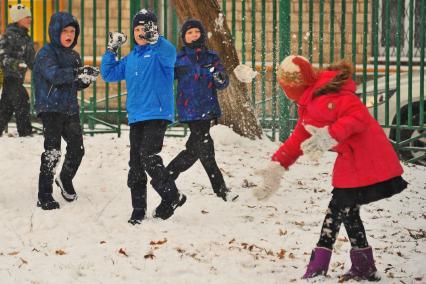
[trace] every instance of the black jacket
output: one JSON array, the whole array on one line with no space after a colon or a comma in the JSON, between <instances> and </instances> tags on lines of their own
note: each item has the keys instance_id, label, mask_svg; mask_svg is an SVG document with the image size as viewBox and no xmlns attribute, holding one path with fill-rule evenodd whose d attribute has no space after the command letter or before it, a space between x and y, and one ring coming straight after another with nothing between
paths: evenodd
<instances>
[{"instance_id":1,"label":"black jacket","mask_svg":"<svg viewBox=\"0 0 426 284\"><path fill-rule=\"evenodd\" d=\"M0 36L0 67L3 71L5 80L6 83L8 78L18 79L22 83L23 83L26 71L33 68L35 55L34 45L32 39L28 34L28 30L26 28L20 27L15 23L7 25L6 32Z\"/></svg>"}]
</instances>

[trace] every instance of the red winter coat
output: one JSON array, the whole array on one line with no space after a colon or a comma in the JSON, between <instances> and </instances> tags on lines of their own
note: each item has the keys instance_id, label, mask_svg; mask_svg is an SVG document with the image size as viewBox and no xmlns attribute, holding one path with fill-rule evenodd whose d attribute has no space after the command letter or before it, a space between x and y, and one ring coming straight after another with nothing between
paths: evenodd
<instances>
[{"instance_id":1,"label":"red winter coat","mask_svg":"<svg viewBox=\"0 0 426 284\"><path fill-rule=\"evenodd\" d=\"M301 149L301 143L311 136L303 126L308 124L318 127L329 126L329 133L338 143L332 150L338 153L334 166L332 185L338 188L350 188L366 186L381 182L401 175L403 171L398 158L393 148L379 124L369 113L367 109L355 94L355 83L350 79L343 85L339 93L332 93L314 97L314 91L326 85L337 75L336 71L325 71L320 74L317 82L306 90L298 102L298 110L299 120L292 134L280 147L272 157L272 160L280 162L283 167L287 168L295 162L303 153Z\"/></svg>"}]
</instances>

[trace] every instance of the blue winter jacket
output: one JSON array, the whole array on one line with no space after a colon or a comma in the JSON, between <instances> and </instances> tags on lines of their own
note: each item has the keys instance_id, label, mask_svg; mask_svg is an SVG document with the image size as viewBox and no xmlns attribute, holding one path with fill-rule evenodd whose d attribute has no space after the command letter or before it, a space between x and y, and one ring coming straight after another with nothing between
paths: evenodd
<instances>
[{"instance_id":1,"label":"blue winter jacket","mask_svg":"<svg viewBox=\"0 0 426 284\"><path fill-rule=\"evenodd\" d=\"M161 119L173 122L174 116L174 96L173 91L174 69L174 65L176 58L176 48L161 35L156 44L149 44L141 46L137 45L134 48L127 56L118 61L115 54L109 51L104 54L101 65L101 74L103 79L108 82L119 81L125 79L126 81L127 94L126 107L128 115L128 123L131 124L142 121Z\"/></svg>"},{"instance_id":2,"label":"blue winter jacket","mask_svg":"<svg viewBox=\"0 0 426 284\"><path fill-rule=\"evenodd\" d=\"M227 87L229 82L228 76L225 76L224 81L221 85L213 80L213 72L225 72L218 55L214 51L210 51L205 48L199 48L195 49L184 46L181 52L178 53L175 68L175 77L178 81L177 90L177 99L176 103L178 114L178 118L180 122L186 122L198 120L209 120L220 117L221 111L217 96L217 89L221 90Z\"/></svg>"},{"instance_id":3,"label":"blue winter jacket","mask_svg":"<svg viewBox=\"0 0 426 284\"><path fill-rule=\"evenodd\" d=\"M73 49L77 42L80 31L78 22L76 18L67 12L59 12L52 15L49 26L50 43L44 46L37 54L33 71L35 88L35 107L37 114L44 112L57 112L72 115L79 113L79 107L77 97L77 91L81 89L89 86L76 81L76 68L82 66L82 62L78 53ZM60 42L60 34L65 27L71 25L76 28L76 35L73 44L68 48L63 47Z\"/></svg>"}]
</instances>

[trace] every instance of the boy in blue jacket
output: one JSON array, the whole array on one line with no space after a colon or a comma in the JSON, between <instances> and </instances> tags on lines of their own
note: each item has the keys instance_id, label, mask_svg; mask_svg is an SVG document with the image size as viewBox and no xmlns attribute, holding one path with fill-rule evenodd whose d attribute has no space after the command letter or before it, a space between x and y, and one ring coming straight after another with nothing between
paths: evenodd
<instances>
[{"instance_id":1,"label":"boy in blue jacket","mask_svg":"<svg viewBox=\"0 0 426 284\"><path fill-rule=\"evenodd\" d=\"M155 211L154 218L167 219L172 216L176 208L183 205L186 200L186 196L179 193L173 180L169 178L167 171L159 154L162 149L164 137L168 124L173 121L174 109L173 82L176 53L175 47L163 37L159 36L156 15L150 11L143 9L133 17L133 39L136 44L133 50L125 57L120 60L116 60L117 50L124 42L124 35L117 33L110 34L110 38L107 50L102 59L101 70L102 78L109 83L126 79L127 95L126 106L130 128L130 155L128 179L127 184L131 191L131 196L133 211L128 222L134 225L141 223L145 216L146 210L147 172L151 178L151 184L161 197L162 201Z\"/></svg>"},{"instance_id":2,"label":"boy in blue jacket","mask_svg":"<svg viewBox=\"0 0 426 284\"><path fill-rule=\"evenodd\" d=\"M229 81L227 76L218 56L215 52L208 50L205 44L206 38L206 32L201 22L195 19L189 19L182 25L181 32L181 36L183 43L183 48L177 55L177 60L175 66L175 76L178 82L177 106L179 122L188 124L191 133L186 144L186 149L180 152L170 163L167 167L168 172L173 180L177 179L180 173L186 171L199 159L208 175L214 191L216 195L226 201L234 201L239 195L231 194L225 183L224 179L215 159L214 144L209 132L211 126L211 122L216 120L221 116L221 111L217 96L217 90L225 89L228 85Z\"/></svg>"},{"instance_id":3,"label":"boy in blue jacket","mask_svg":"<svg viewBox=\"0 0 426 284\"><path fill-rule=\"evenodd\" d=\"M77 197L72 181L78 169L84 154L83 138L79 117L79 107L77 99L77 91L88 87L92 81L95 81L99 72L96 67L87 66L83 67L80 55L73 49L77 43L80 28L76 18L67 12L57 12L51 16L49 27L49 34L51 42L43 47L37 54L34 67L35 99L35 109L43 124L44 146L45 150L42 155L39 178L38 201L37 205L44 210L59 209L59 204L52 196L52 186L56 168L61 156L61 136L67 143L65 159L60 174L55 181L60 188L63 198L69 202L74 201Z\"/></svg>"}]
</instances>

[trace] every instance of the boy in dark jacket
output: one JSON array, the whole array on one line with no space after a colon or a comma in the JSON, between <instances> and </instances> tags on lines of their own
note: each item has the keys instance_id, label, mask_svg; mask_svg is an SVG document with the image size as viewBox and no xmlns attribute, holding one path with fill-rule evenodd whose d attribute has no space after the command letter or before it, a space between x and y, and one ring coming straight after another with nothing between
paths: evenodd
<instances>
[{"instance_id":1,"label":"boy in dark jacket","mask_svg":"<svg viewBox=\"0 0 426 284\"><path fill-rule=\"evenodd\" d=\"M36 112L43 122L44 144L44 151L41 157L41 163L39 179L38 206L45 210L58 209L60 204L52 198L52 186L56 168L61 156L61 137L67 142L67 150L61 172L54 182L60 187L63 198L69 202L74 201L77 197L72 181L78 169L84 154L83 137L79 117L79 107L77 99L77 91L87 87L95 80L99 72L96 67L86 66L82 67L82 62L78 53L73 49L77 43L80 28L76 18L67 12L58 12L51 16L49 27L49 34L51 42L43 47L37 55L34 68L34 77L36 100L35 104Z\"/></svg>"},{"instance_id":2,"label":"boy in dark jacket","mask_svg":"<svg viewBox=\"0 0 426 284\"><path fill-rule=\"evenodd\" d=\"M128 179L127 184L131 191L133 212L128 222L134 225L139 224L145 218L147 203L147 172L151 179L152 186L161 197L162 201L153 214L155 218L168 219L174 214L175 209L183 205L186 200L186 196L179 193L173 180L169 178L160 155L167 126L173 120L174 110L173 83L173 70L176 57L176 51L173 45L158 33L157 18L155 14L143 8L133 17L133 39L136 44L133 50L125 57L120 60L116 60L117 49L124 43L125 35L116 32L111 34L107 50L102 59L101 70L103 79L108 82L126 80L127 95L126 106L130 128L130 155Z\"/></svg>"},{"instance_id":3,"label":"boy in dark jacket","mask_svg":"<svg viewBox=\"0 0 426 284\"><path fill-rule=\"evenodd\" d=\"M30 119L30 110L29 97L27 92L23 85L27 68L32 69L33 67L35 53L33 42L28 33L32 19L30 10L22 4L18 4L10 7L10 15L13 23L7 26L6 31L0 38L0 67L3 71L4 75L4 83L3 90L0 101L0 137L15 112L17 129L19 136L27 136L31 134L32 130Z\"/></svg>"},{"instance_id":4,"label":"boy in dark jacket","mask_svg":"<svg viewBox=\"0 0 426 284\"><path fill-rule=\"evenodd\" d=\"M180 173L186 171L199 159L208 175L214 191L216 195L225 201L234 200L239 196L230 193L226 185L221 172L215 160L214 144L209 132L211 125L211 121L220 117L221 111L217 96L217 90L221 90L227 87L229 82L228 78L217 54L207 49L205 44L206 38L206 32L201 22L194 19L189 19L182 25L181 34L183 44L183 48L177 55L177 60L175 66L175 78L178 82L177 103L176 101L179 121L183 123L188 123L191 132L186 145L186 149L179 153L170 163L167 167L168 172L173 180L177 179Z\"/></svg>"}]
</instances>

